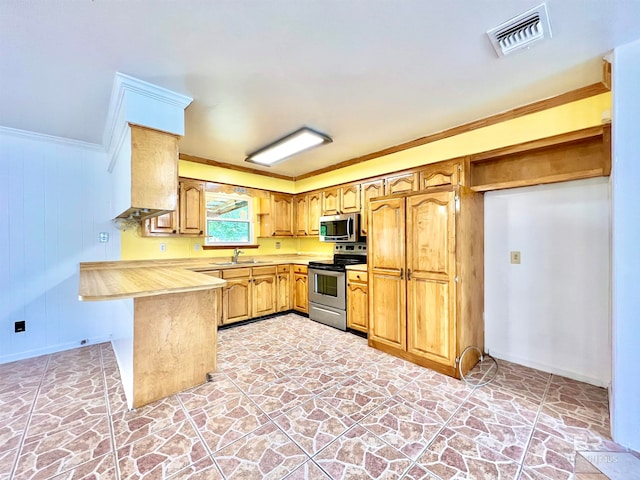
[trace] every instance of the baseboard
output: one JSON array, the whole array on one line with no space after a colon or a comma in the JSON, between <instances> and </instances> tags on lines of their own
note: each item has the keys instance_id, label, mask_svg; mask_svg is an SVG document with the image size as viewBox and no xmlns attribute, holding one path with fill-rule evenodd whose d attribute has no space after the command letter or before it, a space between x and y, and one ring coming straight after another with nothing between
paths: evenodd
<instances>
[{"instance_id":1,"label":"baseboard","mask_svg":"<svg viewBox=\"0 0 640 480\"><path fill-rule=\"evenodd\" d=\"M600 379L586 375L581 374L571 371L562 369L542 363L537 362L521 357L504 353L490 348L490 355L495 358L507 361L546 372L552 374L569 378L596 386L605 388L608 387L609 381Z\"/></svg>"},{"instance_id":2,"label":"baseboard","mask_svg":"<svg viewBox=\"0 0 640 480\"><path fill-rule=\"evenodd\" d=\"M0 356L0 364L12 362L49 354L56 353L64 351L110 341L111 339L111 335L106 336L90 338L83 344L79 341L68 342L30 350L13 354Z\"/></svg>"}]
</instances>

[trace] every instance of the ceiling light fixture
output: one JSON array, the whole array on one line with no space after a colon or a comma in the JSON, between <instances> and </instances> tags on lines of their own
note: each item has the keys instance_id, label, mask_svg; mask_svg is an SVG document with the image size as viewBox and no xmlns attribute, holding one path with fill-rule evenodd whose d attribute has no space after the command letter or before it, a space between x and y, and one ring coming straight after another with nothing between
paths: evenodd
<instances>
[{"instance_id":1,"label":"ceiling light fixture","mask_svg":"<svg viewBox=\"0 0 640 480\"><path fill-rule=\"evenodd\" d=\"M248 155L245 161L270 166L295 154L322 144L331 143L332 139L328 136L313 130L307 127L302 127L294 132L281 138L262 148Z\"/></svg>"}]
</instances>

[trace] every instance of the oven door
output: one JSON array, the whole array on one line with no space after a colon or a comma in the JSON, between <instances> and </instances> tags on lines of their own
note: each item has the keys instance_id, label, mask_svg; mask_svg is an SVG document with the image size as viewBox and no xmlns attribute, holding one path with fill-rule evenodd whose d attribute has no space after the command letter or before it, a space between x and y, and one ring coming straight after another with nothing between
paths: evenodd
<instances>
[{"instance_id":1,"label":"oven door","mask_svg":"<svg viewBox=\"0 0 640 480\"><path fill-rule=\"evenodd\" d=\"M317 304L331 307L342 310L346 310L346 273L343 271L336 271L320 269L309 267L308 271L309 301Z\"/></svg>"}]
</instances>

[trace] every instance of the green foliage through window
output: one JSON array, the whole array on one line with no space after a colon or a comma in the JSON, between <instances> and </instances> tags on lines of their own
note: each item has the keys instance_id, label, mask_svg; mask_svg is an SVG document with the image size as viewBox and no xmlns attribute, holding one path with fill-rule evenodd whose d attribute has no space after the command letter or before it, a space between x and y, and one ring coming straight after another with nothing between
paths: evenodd
<instances>
[{"instance_id":1,"label":"green foliage through window","mask_svg":"<svg viewBox=\"0 0 640 480\"><path fill-rule=\"evenodd\" d=\"M207 244L235 244L252 243L253 239L253 224L252 199L241 198L222 194L216 194L207 192Z\"/></svg>"}]
</instances>

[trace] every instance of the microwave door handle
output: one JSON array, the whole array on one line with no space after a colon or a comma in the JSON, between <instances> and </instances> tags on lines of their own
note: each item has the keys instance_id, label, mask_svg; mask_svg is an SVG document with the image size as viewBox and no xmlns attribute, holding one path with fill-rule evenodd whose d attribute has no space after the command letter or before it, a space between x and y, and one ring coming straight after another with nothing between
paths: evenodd
<instances>
[{"instance_id":1,"label":"microwave door handle","mask_svg":"<svg viewBox=\"0 0 640 480\"><path fill-rule=\"evenodd\" d=\"M347 223L347 228L348 226L347 232L349 240L350 239L353 233L352 231L353 227L353 218L349 217Z\"/></svg>"}]
</instances>

